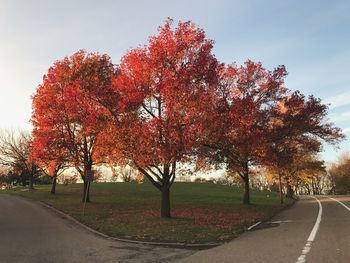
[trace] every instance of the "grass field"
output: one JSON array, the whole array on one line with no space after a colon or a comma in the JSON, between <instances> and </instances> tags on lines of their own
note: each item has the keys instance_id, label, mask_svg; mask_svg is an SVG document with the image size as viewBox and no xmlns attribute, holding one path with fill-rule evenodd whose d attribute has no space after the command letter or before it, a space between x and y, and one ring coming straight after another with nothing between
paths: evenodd
<instances>
[{"instance_id":1,"label":"grass field","mask_svg":"<svg viewBox=\"0 0 350 263\"><path fill-rule=\"evenodd\" d=\"M18 187L16 191L10 190L4 192L8 193L17 194L33 199L42 201L72 216L81 222L95 229L111 236L152 241L162 241L196 243L222 241L231 239L241 232L254 222L271 217L293 201L287 199L284 207L279 204L278 194L264 191L251 191L251 197L252 205L241 205L242 189L234 187L203 183L175 183L171 189L171 203L172 219L163 219L159 218L160 210L160 192L148 183L141 184L129 183L92 183L91 188L91 202L86 205L85 215L83 215L83 205L81 201L82 184L77 184L66 186L58 185L56 195L50 195L50 186L36 186L35 190L29 190Z\"/></svg>"}]
</instances>

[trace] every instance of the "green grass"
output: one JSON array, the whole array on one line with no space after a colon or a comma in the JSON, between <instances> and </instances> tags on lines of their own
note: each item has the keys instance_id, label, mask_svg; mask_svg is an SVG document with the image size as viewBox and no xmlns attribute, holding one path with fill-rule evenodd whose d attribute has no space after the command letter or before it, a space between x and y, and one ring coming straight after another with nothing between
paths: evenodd
<instances>
[{"instance_id":1,"label":"green grass","mask_svg":"<svg viewBox=\"0 0 350 263\"><path fill-rule=\"evenodd\" d=\"M239 188L213 184L181 183L174 183L171 189L171 203L172 219L160 219L160 192L149 183L140 184L130 183L92 183L91 188L91 202L86 205L85 215L83 215L83 206L81 202L82 184L77 184L66 186L58 185L56 195L50 195L50 186L36 186L36 190L29 190L18 187L16 191L8 190L3 192L19 195L44 202L72 216L81 222L95 229L111 236L131 238L140 240L197 243L223 241L231 239L244 230L248 226L257 221L267 219L291 203L291 200L286 200L286 205L280 206L278 194L265 191L251 191L251 205L241 205L243 191Z\"/></svg>"}]
</instances>

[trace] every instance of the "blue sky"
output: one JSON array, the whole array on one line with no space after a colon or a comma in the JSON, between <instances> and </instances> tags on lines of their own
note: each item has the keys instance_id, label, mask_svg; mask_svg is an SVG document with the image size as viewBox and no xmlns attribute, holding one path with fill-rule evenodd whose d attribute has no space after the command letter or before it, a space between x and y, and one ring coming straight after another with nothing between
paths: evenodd
<instances>
[{"instance_id":1,"label":"blue sky","mask_svg":"<svg viewBox=\"0 0 350 263\"><path fill-rule=\"evenodd\" d=\"M329 118L350 137L350 1L319 1L313 0L305 1L299 0L289 1L218 1L182 1L151 0L143 1L109 1L105 0L91 1L10 0L0 0L0 128L18 128L30 129L31 101L30 97L53 61L73 53L79 49L108 53L116 64L127 49L146 43L148 35L156 33L157 27L163 23L168 16L176 20L192 20L205 30L208 37L215 40L214 53L219 60L228 63L235 62L241 65L247 58L257 61L261 61L269 70L281 64L285 64L289 73L285 85L292 90L299 90L305 94L313 94L330 104ZM323 156L326 161L333 161L341 152L350 150L350 142L347 140L341 144L338 153L331 147L326 147Z\"/></svg>"}]
</instances>

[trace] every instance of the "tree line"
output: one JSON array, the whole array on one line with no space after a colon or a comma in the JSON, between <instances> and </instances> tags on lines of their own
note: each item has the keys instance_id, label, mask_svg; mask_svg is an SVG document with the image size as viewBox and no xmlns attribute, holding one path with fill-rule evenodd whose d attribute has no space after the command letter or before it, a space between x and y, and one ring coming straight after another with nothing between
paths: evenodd
<instances>
[{"instance_id":1,"label":"tree line","mask_svg":"<svg viewBox=\"0 0 350 263\"><path fill-rule=\"evenodd\" d=\"M178 164L189 163L224 166L226 170L239 176L244 184L243 204L250 204L250 178L255 166L269 167L282 179L288 181L293 167L300 156L312 155L320 151L323 142L335 145L344 138L341 130L327 121L328 107L312 95L307 97L300 92L287 89L284 84L287 73L285 66L279 66L272 70L265 69L261 63L248 60L240 66L220 62L212 52L214 41L207 38L204 31L191 21L175 23L169 18L155 36L149 37L147 44L130 50L123 56L119 64L114 64L108 55L80 50L72 55L56 62L50 67L32 98L33 104L32 122L33 126L31 160L47 167L50 174L55 179L58 173L67 166L76 168L84 182L83 195L90 201L90 193L86 176L93 167L100 164L119 165L129 164L148 179L161 192L161 217L170 217L170 189L175 179Z\"/></svg>"}]
</instances>

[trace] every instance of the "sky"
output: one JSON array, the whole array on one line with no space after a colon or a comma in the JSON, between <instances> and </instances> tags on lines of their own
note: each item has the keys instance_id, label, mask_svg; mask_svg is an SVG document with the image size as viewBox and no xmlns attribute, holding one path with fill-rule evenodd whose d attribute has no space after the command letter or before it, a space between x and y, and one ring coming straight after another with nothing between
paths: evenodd
<instances>
[{"instance_id":1,"label":"sky","mask_svg":"<svg viewBox=\"0 0 350 263\"><path fill-rule=\"evenodd\" d=\"M329 105L329 120L342 129L346 136L350 135L350 1L294 0L226 0L186 0L171 1L163 0L94 1L44 0L0 0L0 129L30 129L31 98L47 70L55 61L70 55L80 49L109 54L116 65L127 50L146 44L148 36L156 34L158 26L162 25L168 17L183 21L191 20L205 30L207 37L215 41L214 54L221 62L241 64L248 59L262 62L267 70L284 64L289 73L286 79L286 87L292 90L298 90L307 95L313 94ZM326 145L322 157L328 162L335 161L341 153L350 150L350 140L346 139L337 149Z\"/></svg>"}]
</instances>

